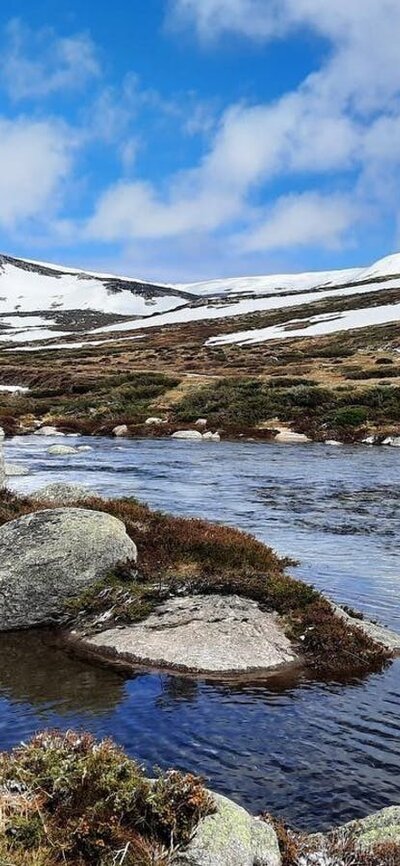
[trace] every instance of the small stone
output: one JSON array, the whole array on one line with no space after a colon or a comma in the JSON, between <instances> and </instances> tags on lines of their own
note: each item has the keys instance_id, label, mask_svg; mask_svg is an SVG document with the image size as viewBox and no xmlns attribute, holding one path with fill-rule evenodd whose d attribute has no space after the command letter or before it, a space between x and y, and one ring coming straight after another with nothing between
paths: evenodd
<instances>
[{"instance_id":1,"label":"small stone","mask_svg":"<svg viewBox=\"0 0 400 866\"><path fill-rule=\"evenodd\" d=\"M172 434L171 438L175 439L192 440L202 441L203 437L201 433L195 430L180 430Z\"/></svg>"},{"instance_id":2,"label":"small stone","mask_svg":"<svg viewBox=\"0 0 400 866\"><path fill-rule=\"evenodd\" d=\"M288 430L283 430L277 434L274 441L281 443L288 444L296 444L307 443L311 441L309 437L304 434L298 433Z\"/></svg>"},{"instance_id":3,"label":"small stone","mask_svg":"<svg viewBox=\"0 0 400 866\"><path fill-rule=\"evenodd\" d=\"M7 477L12 477L25 476L30 474L30 470L26 467L18 464L13 464L5 463L5 473Z\"/></svg>"},{"instance_id":4,"label":"small stone","mask_svg":"<svg viewBox=\"0 0 400 866\"><path fill-rule=\"evenodd\" d=\"M146 419L145 424L149 426L155 426L163 424L167 422L163 419L158 417L150 417Z\"/></svg>"},{"instance_id":5,"label":"small stone","mask_svg":"<svg viewBox=\"0 0 400 866\"><path fill-rule=\"evenodd\" d=\"M208 422L207 419L203 418L199 418L195 423L195 426L200 428L204 428L206 427Z\"/></svg>"},{"instance_id":6,"label":"small stone","mask_svg":"<svg viewBox=\"0 0 400 866\"><path fill-rule=\"evenodd\" d=\"M123 424L125 425L119 425L114 428L112 432L113 436L118 437L123 437L128 435L129 431L127 425Z\"/></svg>"},{"instance_id":7,"label":"small stone","mask_svg":"<svg viewBox=\"0 0 400 866\"><path fill-rule=\"evenodd\" d=\"M35 429L34 435L49 436L64 436L64 434L56 429L55 427L51 426L43 426L36 430Z\"/></svg>"},{"instance_id":8,"label":"small stone","mask_svg":"<svg viewBox=\"0 0 400 866\"><path fill-rule=\"evenodd\" d=\"M75 454L77 453L77 449L71 446L63 445L52 445L47 449L47 453L51 455L58 456L65 456Z\"/></svg>"}]
</instances>

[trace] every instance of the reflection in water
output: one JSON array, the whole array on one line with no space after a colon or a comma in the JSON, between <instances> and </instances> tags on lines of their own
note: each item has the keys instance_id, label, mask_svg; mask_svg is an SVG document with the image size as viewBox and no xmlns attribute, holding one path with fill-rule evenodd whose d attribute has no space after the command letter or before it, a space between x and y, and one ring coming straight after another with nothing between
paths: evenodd
<instances>
[{"instance_id":1,"label":"reflection in water","mask_svg":"<svg viewBox=\"0 0 400 866\"><path fill-rule=\"evenodd\" d=\"M69 657L34 634L0 637L0 747L9 747L42 726L85 727L99 736L110 735L148 766L176 766L203 774L211 786L231 796L255 812L266 808L302 828L325 828L400 801L400 659L386 671L363 682L324 684L306 679L245 683L215 683L157 674L140 674L125 681L117 673ZM30 489L55 480L75 480L108 495L133 495L174 513L202 516L249 530L281 552L301 561L296 575L311 581L335 597L400 630L399 555L393 541L400 515L400 479L396 449L368 449L363 447L283 446L242 443L205 446L182 442L89 440L95 451L70 458L49 458L40 437L24 437L6 445L10 462L26 463L33 475L12 480L16 489Z\"/></svg>"},{"instance_id":2,"label":"reflection in water","mask_svg":"<svg viewBox=\"0 0 400 866\"><path fill-rule=\"evenodd\" d=\"M122 701L124 689L124 679L113 670L94 665L92 666L60 650L51 638L51 632L36 630L24 632L12 632L0 634L0 693L13 701L30 703L38 711L55 707L61 716L76 711L80 712L103 713L114 709Z\"/></svg>"}]
</instances>

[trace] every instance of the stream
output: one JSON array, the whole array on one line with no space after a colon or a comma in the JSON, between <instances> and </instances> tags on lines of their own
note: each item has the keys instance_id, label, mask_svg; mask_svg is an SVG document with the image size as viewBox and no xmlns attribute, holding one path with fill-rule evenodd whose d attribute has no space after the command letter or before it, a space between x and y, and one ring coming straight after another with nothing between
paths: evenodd
<instances>
[{"instance_id":1,"label":"stream","mask_svg":"<svg viewBox=\"0 0 400 866\"><path fill-rule=\"evenodd\" d=\"M141 673L128 676L69 656L63 650L50 647L40 632L0 635L0 749L9 748L42 727L83 728L99 736L110 735L149 768L171 766L200 773L212 788L232 797L254 813L267 809L301 829L325 829L400 801L400 658L383 673L349 683L325 683L301 678L237 684L196 681L180 676ZM400 453L394 448L370 448L363 446L285 445L245 442L206 443L165 440L122 440L80 437L77 443L92 445L93 451L64 457L47 455L48 445L76 440L27 435L5 442L6 461L25 465L32 474L10 479L12 489L25 493L54 481L79 482L106 496L134 496L162 510L185 516L199 516L249 531L284 555L289 555L300 563L291 573L310 582L341 603L347 603L400 632L400 558L397 542L400 513Z\"/></svg>"}]
</instances>

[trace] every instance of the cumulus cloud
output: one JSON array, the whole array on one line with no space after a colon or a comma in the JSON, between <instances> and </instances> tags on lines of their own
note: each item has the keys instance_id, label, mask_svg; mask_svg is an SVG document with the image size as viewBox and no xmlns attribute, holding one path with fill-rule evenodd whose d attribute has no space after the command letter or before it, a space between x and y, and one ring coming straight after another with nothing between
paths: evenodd
<instances>
[{"instance_id":1,"label":"cumulus cloud","mask_svg":"<svg viewBox=\"0 0 400 866\"><path fill-rule=\"evenodd\" d=\"M281 249L286 244L335 246L375 208L393 207L393 188L398 194L397 173L400 166L400 66L397 61L397 47L400 35L400 5L397 0L349 0L324 4L316 0L196 0L176 0L170 6L174 22L193 23L202 38L215 38L223 32L234 31L248 37L269 40L306 26L331 42L320 68L293 90L271 104L233 105L224 112L208 150L196 167L165 179L161 189L140 181L114 184L102 195L89 225L89 233L103 239L124 239L177 237L194 232L211 232L222 229L237 237L238 222L250 226L240 234L247 249ZM272 183L291 179L297 193L274 202ZM254 200L261 190L270 203L268 216L261 215L259 225L254 226ZM330 198L315 193L323 178L329 179Z\"/></svg>"},{"instance_id":2,"label":"cumulus cloud","mask_svg":"<svg viewBox=\"0 0 400 866\"><path fill-rule=\"evenodd\" d=\"M307 192L299 195L290 195L279 198L271 208L266 218L253 230L249 230L236 241L243 252L258 252L271 249L276 250L283 249L293 246L299 247L313 244L330 249L339 248L346 240L346 233L358 217L357 206L347 195L325 195L315 192Z\"/></svg>"},{"instance_id":3,"label":"cumulus cloud","mask_svg":"<svg viewBox=\"0 0 400 866\"><path fill-rule=\"evenodd\" d=\"M0 164L2 168L0 174L0 225L11 230L19 222L54 211L55 203L60 186L70 170L71 162L71 141L64 127L52 121L33 121L22 118L12 121L0 117Z\"/></svg>"},{"instance_id":4,"label":"cumulus cloud","mask_svg":"<svg viewBox=\"0 0 400 866\"><path fill-rule=\"evenodd\" d=\"M5 47L2 53L0 80L3 86L14 101L33 98L42 98L64 90L74 90L82 88L90 79L95 78L100 74L100 68L94 43L86 33L62 38L57 36L51 28L44 28L38 31L31 30L18 19L12 19L5 28Z\"/></svg>"}]
</instances>

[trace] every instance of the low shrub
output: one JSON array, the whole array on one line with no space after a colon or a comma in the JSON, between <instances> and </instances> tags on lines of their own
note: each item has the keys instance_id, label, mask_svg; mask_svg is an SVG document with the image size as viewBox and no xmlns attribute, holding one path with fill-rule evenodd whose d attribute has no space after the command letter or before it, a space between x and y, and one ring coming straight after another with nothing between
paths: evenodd
<instances>
[{"instance_id":1,"label":"low shrub","mask_svg":"<svg viewBox=\"0 0 400 866\"><path fill-rule=\"evenodd\" d=\"M334 414L334 423L339 427L360 427L368 420L368 410L362 406L348 406L340 409Z\"/></svg>"},{"instance_id":2,"label":"low shrub","mask_svg":"<svg viewBox=\"0 0 400 866\"><path fill-rule=\"evenodd\" d=\"M75 866L109 866L123 862L127 866L148 866L170 862L169 855L177 846L186 844L200 819L213 811L212 800L198 777L174 771L159 773L154 781L147 779L142 768L110 740L97 741L88 733L46 731L36 736L28 743L8 753L0 753L0 862L20 866L55 866L59 863L69 863Z\"/></svg>"}]
</instances>

